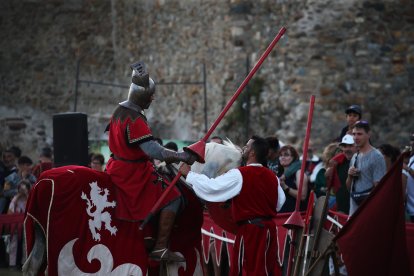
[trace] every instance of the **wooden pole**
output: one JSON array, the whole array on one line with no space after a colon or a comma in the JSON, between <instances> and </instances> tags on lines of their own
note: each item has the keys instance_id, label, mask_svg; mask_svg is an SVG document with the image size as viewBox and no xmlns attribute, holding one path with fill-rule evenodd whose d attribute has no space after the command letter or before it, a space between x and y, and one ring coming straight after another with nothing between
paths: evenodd
<instances>
[{"instance_id":1,"label":"wooden pole","mask_svg":"<svg viewBox=\"0 0 414 276\"><path fill-rule=\"evenodd\" d=\"M313 114L315 98L315 96L311 94L310 102L305 140L303 146L302 164L301 167L299 183L298 191L296 201L295 210L292 214L287 221L284 226L291 229L292 233L292 241L290 244L288 264L287 272L287 276L291 276L292 266L292 262L295 250L295 246L294 242L296 238L296 233L298 228L303 228L304 224L302 219L299 213L299 206L301 199L303 183L304 176L307 158L307 153L309 145L310 134L311 130Z\"/></svg>"}]
</instances>

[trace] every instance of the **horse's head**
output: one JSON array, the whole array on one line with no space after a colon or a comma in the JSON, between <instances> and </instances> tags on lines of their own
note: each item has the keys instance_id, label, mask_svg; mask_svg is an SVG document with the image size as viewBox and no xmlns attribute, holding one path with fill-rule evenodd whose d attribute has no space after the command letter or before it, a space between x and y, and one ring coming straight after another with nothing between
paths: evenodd
<instances>
[{"instance_id":1,"label":"horse's head","mask_svg":"<svg viewBox=\"0 0 414 276\"><path fill-rule=\"evenodd\" d=\"M206 143L205 160L205 164L201 164L196 161L191 167L191 171L204 174L211 178L215 177L224 173L231 169L235 168L240 166L242 158L242 153L241 149L232 143L232 142L228 140L223 142L225 144L211 143Z\"/></svg>"}]
</instances>

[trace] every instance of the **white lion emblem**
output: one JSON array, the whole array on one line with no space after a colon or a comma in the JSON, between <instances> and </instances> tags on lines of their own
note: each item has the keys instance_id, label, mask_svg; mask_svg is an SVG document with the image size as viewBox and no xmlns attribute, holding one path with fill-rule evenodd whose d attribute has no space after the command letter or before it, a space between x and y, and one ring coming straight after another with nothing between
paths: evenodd
<instances>
[{"instance_id":1,"label":"white lion emblem","mask_svg":"<svg viewBox=\"0 0 414 276\"><path fill-rule=\"evenodd\" d=\"M108 199L109 191L105 187L104 191L99 187L96 181L90 183L91 190L90 195L90 200L84 192L82 192L81 198L87 202L87 214L94 219L88 220L90 230L95 241L100 241L101 235L95 230L100 230L103 222L106 230L110 231L111 235L115 235L118 229L114 226L111 226L111 214L108 212L103 212L104 208L110 207L112 208L116 206L116 201L109 202ZM95 206L95 211L91 213L91 209ZM103 195L100 193L104 192Z\"/></svg>"}]
</instances>

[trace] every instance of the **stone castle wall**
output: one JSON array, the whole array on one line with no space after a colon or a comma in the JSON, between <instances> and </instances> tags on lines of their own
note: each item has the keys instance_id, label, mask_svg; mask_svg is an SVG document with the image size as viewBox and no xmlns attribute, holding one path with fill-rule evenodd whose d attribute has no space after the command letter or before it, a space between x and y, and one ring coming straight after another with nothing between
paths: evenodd
<instances>
[{"instance_id":1,"label":"stone castle wall","mask_svg":"<svg viewBox=\"0 0 414 276\"><path fill-rule=\"evenodd\" d=\"M344 109L351 104L361 104L365 117L373 126L373 141L376 145L387 142L399 146L408 144L408 133L414 131L413 115L414 99L414 3L408 0L384 0L380 1L334 0L270 0L248 1L226 0L163 0L151 1L123 0L99 1L27 0L19 1L5 0L0 2L0 31L2 35L0 51L1 92L0 97L0 146L4 148L16 144L34 158L38 149L46 144L52 144L52 116L57 113L70 112L76 111L88 114L89 140L105 139L103 131L117 103L126 98L130 81L129 63L142 60L147 63L151 76L158 83L156 99L147 114L154 133L164 138L188 140L199 140L215 119L282 26L287 28L286 34L271 53L251 82L248 92L244 92L214 134L225 136L242 145L250 134L277 135L281 140L301 147L305 132L310 95L316 96L312 130L312 143L319 151L338 135L345 122ZM206 79L207 103L204 102L204 75ZM103 85L101 83L122 85L122 87ZM101 84L81 82L87 80ZM246 110L250 110L246 123Z\"/></svg>"}]
</instances>

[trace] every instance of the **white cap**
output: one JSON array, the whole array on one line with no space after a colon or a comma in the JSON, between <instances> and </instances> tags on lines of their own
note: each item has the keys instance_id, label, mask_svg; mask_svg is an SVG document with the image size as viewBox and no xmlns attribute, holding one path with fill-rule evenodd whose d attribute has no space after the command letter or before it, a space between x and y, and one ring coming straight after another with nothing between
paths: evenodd
<instances>
[{"instance_id":1,"label":"white cap","mask_svg":"<svg viewBox=\"0 0 414 276\"><path fill-rule=\"evenodd\" d=\"M352 136L353 135L347 134L342 138L342 139L341 143L339 145L345 144L349 145L353 145L354 144L354 140Z\"/></svg>"}]
</instances>

